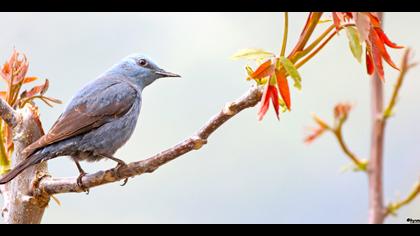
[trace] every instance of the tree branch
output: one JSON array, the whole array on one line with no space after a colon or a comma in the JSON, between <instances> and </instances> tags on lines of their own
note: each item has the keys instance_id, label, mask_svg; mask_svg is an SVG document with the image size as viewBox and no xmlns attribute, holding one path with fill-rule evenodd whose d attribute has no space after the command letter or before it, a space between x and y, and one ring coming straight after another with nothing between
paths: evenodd
<instances>
[{"instance_id":1,"label":"tree branch","mask_svg":"<svg viewBox=\"0 0 420 236\"><path fill-rule=\"evenodd\" d=\"M18 123L18 116L14 109L3 99L0 99L0 116L10 127L15 128Z\"/></svg>"},{"instance_id":2,"label":"tree branch","mask_svg":"<svg viewBox=\"0 0 420 236\"><path fill-rule=\"evenodd\" d=\"M81 179L85 188L90 188L122 180L126 178L137 176L146 173L151 173L163 165L193 150L197 150L207 143L208 137L227 121L241 111L254 106L259 102L262 96L262 87L253 87L245 94L240 98L235 101L226 104L224 108L219 113L214 116L194 135L188 138L176 145L147 159L131 163L118 169L114 168L104 171L100 171L96 173L87 175ZM72 192L83 192L84 190L77 183L77 178L55 178L45 175L38 178L33 181L33 196L49 195Z\"/></svg>"},{"instance_id":3,"label":"tree branch","mask_svg":"<svg viewBox=\"0 0 420 236\"><path fill-rule=\"evenodd\" d=\"M404 53L401 65L401 70L396 83L393 90L392 95L385 110L384 109L383 118L385 120L392 116L393 110L397 101L401 86L402 86L405 76L409 70L415 66L416 66L416 63L409 63L409 58L411 50L410 49L406 49Z\"/></svg>"},{"instance_id":4,"label":"tree branch","mask_svg":"<svg viewBox=\"0 0 420 236\"><path fill-rule=\"evenodd\" d=\"M417 182L414 186L412 190L405 199L392 203L389 204L386 211L385 216L386 217L390 215L395 215L398 210L402 207L409 204L410 203L418 196L420 195L420 182Z\"/></svg>"},{"instance_id":5,"label":"tree branch","mask_svg":"<svg viewBox=\"0 0 420 236\"><path fill-rule=\"evenodd\" d=\"M382 120L384 98L383 91L383 85L376 71L371 80L371 110L372 122L371 139L370 158L367 171L368 176L369 200L369 223L374 224L379 224L383 223L385 213L383 197L383 155L384 139L385 123L383 118ZM383 12L378 12L379 19L383 22Z\"/></svg>"},{"instance_id":6,"label":"tree branch","mask_svg":"<svg viewBox=\"0 0 420 236\"><path fill-rule=\"evenodd\" d=\"M346 156L353 162L357 169L357 170L364 171L366 170L367 162L358 158L348 147L344 140L342 133L342 124L344 123L342 123L334 130L332 130L332 131L336 138L338 142L340 147Z\"/></svg>"},{"instance_id":7,"label":"tree branch","mask_svg":"<svg viewBox=\"0 0 420 236\"><path fill-rule=\"evenodd\" d=\"M47 163L45 162L28 168L14 179L8 183L0 187L4 200L4 205L1 211L3 217L6 223L13 224L39 224L43 216L45 208L48 204L49 200L49 195L41 195L34 197L31 196L32 184L32 180L37 173L47 173ZM34 111L35 108L28 104L22 109L16 110L10 110L10 114L14 114L10 120L12 123L16 122L13 131L14 144L15 148L15 154L12 160L12 167L15 167L19 163L24 160L25 157L21 155L23 149L30 144L38 139L44 134L42 128L38 122L37 111ZM2 99L0 99L0 104L2 104ZM19 116L19 120L15 119Z\"/></svg>"}]
</instances>

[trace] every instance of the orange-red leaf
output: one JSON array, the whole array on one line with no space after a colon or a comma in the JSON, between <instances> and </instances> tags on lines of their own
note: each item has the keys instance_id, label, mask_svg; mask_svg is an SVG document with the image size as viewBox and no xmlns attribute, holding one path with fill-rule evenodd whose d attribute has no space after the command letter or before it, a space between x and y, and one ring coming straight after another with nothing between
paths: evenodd
<instances>
[{"instance_id":1,"label":"orange-red leaf","mask_svg":"<svg viewBox=\"0 0 420 236\"><path fill-rule=\"evenodd\" d=\"M32 97L38 94L42 94L41 95L45 93L49 86L49 82L48 79L46 79L44 84L37 86L33 87L32 89L25 93L24 91L24 97Z\"/></svg>"},{"instance_id":2,"label":"orange-red leaf","mask_svg":"<svg viewBox=\"0 0 420 236\"><path fill-rule=\"evenodd\" d=\"M370 36L371 42L378 50L380 54L380 58L381 57L392 67L398 70L400 70L399 69L392 60L385 47L384 43L379 36L376 30L374 29L372 29L370 33Z\"/></svg>"},{"instance_id":3,"label":"orange-red leaf","mask_svg":"<svg viewBox=\"0 0 420 236\"><path fill-rule=\"evenodd\" d=\"M368 74L371 75L374 73L374 69L373 60L371 55L368 49L366 51L366 65Z\"/></svg>"},{"instance_id":4,"label":"orange-red leaf","mask_svg":"<svg viewBox=\"0 0 420 236\"><path fill-rule=\"evenodd\" d=\"M371 45L372 50L372 54L374 67L376 72L381 80L384 80L384 73L382 61L382 57L381 52L376 43L372 43L372 47Z\"/></svg>"},{"instance_id":5,"label":"orange-red leaf","mask_svg":"<svg viewBox=\"0 0 420 236\"><path fill-rule=\"evenodd\" d=\"M267 60L267 61L261 64L251 75L252 78L256 79L260 79L265 77L270 76L273 74L275 67L271 60Z\"/></svg>"},{"instance_id":6,"label":"orange-red leaf","mask_svg":"<svg viewBox=\"0 0 420 236\"><path fill-rule=\"evenodd\" d=\"M11 69L9 63L6 62L3 66L0 72L0 75L8 84L10 79Z\"/></svg>"},{"instance_id":7,"label":"orange-red leaf","mask_svg":"<svg viewBox=\"0 0 420 236\"><path fill-rule=\"evenodd\" d=\"M313 141L319 137L324 133L326 129L322 127L318 127L316 128L312 128L309 134L305 137L304 142L304 143L309 144L313 142Z\"/></svg>"},{"instance_id":8,"label":"orange-red leaf","mask_svg":"<svg viewBox=\"0 0 420 236\"><path fill-rule=\"evenodd\" d=\"M269 88L270 86L271 85L267 84L264 90L262 97L261 104L258 114L258 119L260 122L266 113L269 107Z\"/></svg>"},{"instance_id":9,"label":"orange-red leaf","mask_svg":"<svg viewBox=\"0 0 420 236\"><path fill-rule=\"evenodd\" d=\"M270 100L271 100L274 107L276 114L278 120L279 118L279 108L280 108L279 104L279 100L278 93L276 86L269 83L265 87L261 101L261 105L260 109L258 113L258 119L261 121L266 113L269 107Z\"/></svg>"},{"instance_id":10,"label":"orange-red leaf","mask_svg":"<svg viewBox=\"0 0 420 236\"><path fill-rule=\"evenodd\" d=\"M332 15L333 21L337 31L339 30L340 26L341 26L339 16L338 18L337 12L332 12Z\"/></svg>"},{"instance_id":11,"label":"orange-red leaf","mask_svg":"<svg viewBox=\"0 0 420 236\"><path fill-rule=\"evenodd\" d=\"M379 18L376 14L371 12L364 13L369 17L370 22L373 27L381 27L381 23Z\"/></svg>"},{"instance_id":12,"label":"orange-red leaf","mask_svg":"<svg viewBox=\"0 0 420 236\"><path fill-rule=\"evenodd\" d=\"M334 108L334 115L335 119L339 119L346 118L351 110L352 109L352 105L349 103L338 103Z\"/></svg>"},{"instance_id":13,"label":"orange-red leaf","mask_svg":"<svg viewBox=\"0 0 420 236\"><path fill-rule=\"evenodd\" d=\"M382 29L378 28L375 29L379 36L382 41L388 46L392 48L399 49L404 48L404 46L400 46L390 40L387 36L383 31Z\"/></svg>"},{"instance_id":14,"label":"orange-red leaf","mask_svg":"<svg viewBox=\"0 0 420 236\"><path fill-rule=\"evenodd\" d=\"M271 86L270 84L271 90L270 88L271 94L271 98L273 106L275 110L277 119L279 120L279 101L278 92L275 86Z\"/></svg>"},{"instance_id":15,"label":"orange-red leaf","mask_svg":"<svg viewBox=\"0 0 420 236\"><path fill-rule=\"evenodd\" d=\"M288 109L289 110L291 109L291 105L290 92L288 82L286 76L283 74L278 70L276 70L277 85L279 89L280 93L280 94Z\"/></svg>"},{"instance_id":16,"label":"orange-red leaf","mask_svg":"<svg viewBox=\"0 0 420 236\"><path fill-rule=\"evenodd\" d=\"M27 77L25 78L24 79L23 84L29 83L34 81L38 79L38 77Z\"/></svg>"}]
</instances>

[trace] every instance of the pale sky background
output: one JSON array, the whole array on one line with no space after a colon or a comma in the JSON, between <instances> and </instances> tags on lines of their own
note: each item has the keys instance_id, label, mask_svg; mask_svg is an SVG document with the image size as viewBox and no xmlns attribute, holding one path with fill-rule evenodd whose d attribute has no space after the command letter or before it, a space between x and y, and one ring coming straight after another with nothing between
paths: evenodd
<instances>
[{"instance_id":1,"label":"pale sky background","mask_svg":"<svg viewBox=\"0 0 420 236\"><path fill-rule=\"evenodd\" d=\"M351 149L360 156L368 157L370 117L369 82L364 65L360 65L351 55L344 32L332 41L316 58L301 69L303 91L292 90L292 112L283 114L278 122L271 107L263 122L257 122L257 108L249 109L241 113L217 130L203 149L188 154L164 166L154 173L131 179L124 188L117 183L91 189L91 193L57 195L63 206L51 201L44 218L43 223L365 223L367 219L367 177L362 173L340 172L341 168L350 163L342 153L332 135L328 134L308 146L303 143L305 127L313 126L312 111L331 121L333 105L341 101L348 101L356 104L345 127L344 135ZM283 13L0 13L0 62L5 62L14 47L26 53L30 61L29 74L50 79L49 95L67 102L77 90L123 57L134 52L142 52L150 56L163 68L182 75L182 79L164 79L145 89L139 123L132 138L116 155L127 162L146 158L171 146L191 135L228 102L241 96L253 84L245 80L245 62L231 61L228 57L241 48L256 47L277 52L281 46L283 23ZM417 123L420 119L420 66L410 72L402 89L395 117L389 120L386 132L385 165L385 198L387 202L406 195L420 175L420 127ZM385 31L392 40L420 51L420 33L416 24L420 19L419 13L385 13ZM49 161L51 173L55 176L76 176L78 172L73 163L66 157ZM386 223L405 223L407 217L420 218L420 198L398 212L398 217L389 217ZM294 44L305 21L306 13L290 13L289 51ZM61 105L50 108L41 104L41 119L47 131L65 107ZM114 162L107 161L95 164L81 163L88 172L114 167ZM389 95L397 74L386 65L386 90ZM398 64L403 50L389 50L393 58Z\"/></svg>"}]
</instances>

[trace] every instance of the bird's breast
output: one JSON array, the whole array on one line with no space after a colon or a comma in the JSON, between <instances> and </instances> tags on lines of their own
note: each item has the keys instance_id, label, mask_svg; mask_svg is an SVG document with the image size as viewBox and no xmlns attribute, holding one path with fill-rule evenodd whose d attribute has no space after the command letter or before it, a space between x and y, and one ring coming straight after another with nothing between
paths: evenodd
<instances>
[{"instance_id":1,"label":"bird's breast","mask_svg":"<svg viewBox=\"0 0 420 236\"><path fill-rule=\"evenodd\" d=\"M141 107L141 101L140 97L135 100L132 106L127 113L120 117L113 119L109 122L103 125L95 130L88 133L83 137L83 142L86 147L82 147L82 150L91 151L98 153L107 154L112 155L128 141L132 135L136 127Z\"/></svg>"}]
</instances>

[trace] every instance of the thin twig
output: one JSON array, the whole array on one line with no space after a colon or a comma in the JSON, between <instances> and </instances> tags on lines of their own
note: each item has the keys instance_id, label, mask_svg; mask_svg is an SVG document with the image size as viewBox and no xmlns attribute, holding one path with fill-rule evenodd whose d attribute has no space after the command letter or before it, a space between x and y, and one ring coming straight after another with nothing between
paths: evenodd
<instances>
[{"instance_id":1,"label":"thin twig","mask_svg":"<svg viewBox=\"0 0 420 236\"><path fill-rule=\"evenodd\" d=\"M392 115L393 109L395 105L402 85L406 74L409 70L410 69L416 65L414 64L409 64L410 49L406 49L403 56L402 62L401 71L397 79L397 81L394 87L392 95L390 101L389 101L386 109L384 110L383 117L385 120L391 117Z\"/></svg>"},{"instance_id":2,"label":"thin twig","mask_svg":"<svg viewBox=\"0 0 420 236\"><path fill-rule=\"evenodd\" d=\"M342 150L349 159L354 163L358 170L364 171L366 170L367 162L365 162L361 160L352 152L350 150L346 144L343 137L342 132L342 124L341 124L334 130L332 130L332 131L336 138Z\"/></svg>"},{"instance_id":3,"label":"thin twig","mask_svg":"<svg viewBox=\"0 0 420 236\"><path fill-rule=\"evenodd\" d=\"M414 186L412 190L407 197L402 200L398 201L394 203L390 203L387 208L387 210L385 214L385 218L386 217L390 215L395 215L398 210L402 207L409 204L410 203L418 196L420 195L420 182L417 182Z\"/></svg>"},{"instance_id":4,"label":"thin twig","mask_svg":"<svg viewBox=\"0 0 420 236\"><path fill-rule=\"evenodd\" d=\"M285 54L286 48L288 37L288 31L289 29L288 24L289 26L288 19L288 12L284 12L284 29L282 45L280 56L284 56Z\"/></svg>"}]
</instances>

